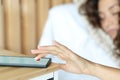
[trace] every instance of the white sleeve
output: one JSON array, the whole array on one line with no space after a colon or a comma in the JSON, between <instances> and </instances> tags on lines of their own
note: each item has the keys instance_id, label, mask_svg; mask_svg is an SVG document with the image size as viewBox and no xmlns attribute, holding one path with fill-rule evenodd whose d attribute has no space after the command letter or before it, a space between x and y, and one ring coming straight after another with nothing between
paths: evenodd
<instances>
[{"instance_id":1,"label":"white sleeve","mask_svg":"<svg viewBox=\"0 0 120 80\"><path fill-rule=\"evenodd\" d=\"M54 14L51 13L55 10L51 9L49 12L48 19L47 19L45 27L44 27L42 35L39 41L38 47L39 46L52 45L53 41L55 38L54 37L54 33L53 28L58 25L54 25L54 21L55 22L53 18ZM50 54L45 57L47 57L52 58L52 62L59 63L65 63L65 61L61 60L55 56L54 55L50 55Z\"/></svg>"},{"instance_id":2,"label":"white sleeve","mask_svg":"<svg viewBox=\"0 0 120 80\"><path fill-rule=\"evenodd\" d=\"M66 46L73 51L77 53L80 53L80 48L81 50L83 46L84 47L85 42L86 43L88 36L84 27L81 22L82 22L80 18L78 17L81 16L77 14L77 10L72 6L58 6L60 7L55 7L50 10L49 12L49 16L43 32L41 39L39 43L39 46L47 45L51 45L53 41L54 40L55 40L62 44ZM52 57L53 62L61 63L65 63L64 62L59 60L59 59L54 56L50 56L48 57Z\"/></svg>"},{"instance_id":3,"label":"white sleeve","mask_svg":"<svg viewBox=\"0 0 120 80\"><path fill-rule=\"evenodd\" d=\"M38 45L41 46L47 45L51 45L53 40L53 32L52 28L53 30L52 26L53 28L52 22L52 18L49 14L48 19L45 26L43 30L43 32Z\"/></svg>"}]
</instances>

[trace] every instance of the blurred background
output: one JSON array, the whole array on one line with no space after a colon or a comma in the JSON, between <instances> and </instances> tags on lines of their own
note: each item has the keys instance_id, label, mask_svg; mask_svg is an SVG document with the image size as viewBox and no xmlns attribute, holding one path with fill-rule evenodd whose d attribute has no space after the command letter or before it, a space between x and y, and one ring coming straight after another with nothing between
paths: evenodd
<instances>
[{"instance_id":1,"label":"blurred background","mask_svg":"<svg viewBox=\"0 0 120 80\"><path fill-rule=\"evenodd\" d=\"M38 43L40 39L45 23L47 19L49 9L55 6L68 3L72 3L74 1L72 0L0 0L0 49L4 49L9 50L20 53L25 54L31 54L31 49L33 49L37 48ZM76 1L78 0L73 0Z\"/></svg>"}]
</instances>

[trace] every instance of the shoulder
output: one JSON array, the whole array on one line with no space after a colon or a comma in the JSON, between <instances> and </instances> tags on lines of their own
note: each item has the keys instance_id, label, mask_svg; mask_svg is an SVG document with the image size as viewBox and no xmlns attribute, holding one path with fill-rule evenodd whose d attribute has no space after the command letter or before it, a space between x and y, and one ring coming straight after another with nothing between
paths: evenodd
<instances>
[{"instance_id":1,"label":"shoulder","mask_svg":"<svg viewBox=\"0 0 120 80\"><path fill-rule=\"evenodd\" d=\"M54 15L61 14L65 14L63 15L68 14L72 14L73 12L77 12L78 11L77 6L73 3L69 4L64 4L57 6L53 7L49 10L49 14L56 14Z\"/></svg>"},{"instance_id":2,"label":"shoulder","mask_svg":"<svg viewBox=\"0 0 120 80\"><path fill-rule=\"evenodd\" d=\"M81 14L80 14L78 6L74 3L70 3L72 4L63 4L58 6L52 7L49 11L49 16L51 16L54 21L56 20L60 20L58 21L62 20L65 21L63 20L67 21L71 22L69 21L77 23L79 25L84 27L89 25L89 23L85 15Z\"/></svg>"}]
</instances>

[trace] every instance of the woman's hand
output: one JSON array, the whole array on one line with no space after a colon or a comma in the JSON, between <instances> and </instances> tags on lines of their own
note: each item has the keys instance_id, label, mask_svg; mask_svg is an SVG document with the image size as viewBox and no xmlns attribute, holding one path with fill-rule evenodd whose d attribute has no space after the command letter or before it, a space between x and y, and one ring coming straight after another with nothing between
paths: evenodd
<instances>
[{"instance_id":1,"label":"woman's hand","mask_svg":"<svg viewBox=\"0 0 120 80\"><path fill-rule=\"evenodd\" d=\"M47 54L51 54L55 55L61 59L66 61L66 64L59 64L61 69L66 70L64 71L69 71L70 72L79 74L82 73L89 74L91 69L89 69L93 67L93 66L92 62L89 61L79 56L69 49L63 45L57 42L54 42L54 45L47 46L37 47L39 48L35 50L31 50L31 51L33 54L37 54L38 55L34 58L37 60L40 60L40 58L46 56Z\"/></svg>"}]
</instances>

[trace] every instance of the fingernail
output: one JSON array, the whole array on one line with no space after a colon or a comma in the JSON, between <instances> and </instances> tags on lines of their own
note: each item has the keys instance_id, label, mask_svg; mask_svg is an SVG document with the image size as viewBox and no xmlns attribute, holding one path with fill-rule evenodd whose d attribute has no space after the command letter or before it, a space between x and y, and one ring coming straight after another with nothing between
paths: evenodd
<instances>
[{"instance_id":1,"label":"fingernail","mask_svg":"<svg viewBox=\"0 0 120 80\"><path fill-rule=\"evenodd\" d=\"M33 58L37 61L37 57Z\"/></svg>"},{"instance_id":2,"label":"fingernail","mask_svg":"<svg viewBox=\"0 0 120 80\"><path fill-rule=\"evenodd\" d=\"M36 50L31 50L32 53L36 52L34 51Z\"/></svg>"},{"instance_id":3,"label":"fingernail","mask_svg":"<svg viewBox=\"0 0 120 80\"><path fill-rule=\"evenodd\" d=\"M37 58L37 57L33 58L37 61L41 60Z\"/></svg>"}]
</instances>

